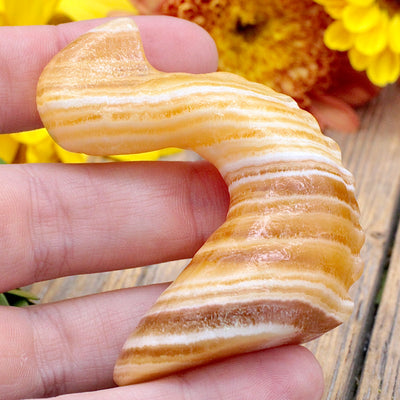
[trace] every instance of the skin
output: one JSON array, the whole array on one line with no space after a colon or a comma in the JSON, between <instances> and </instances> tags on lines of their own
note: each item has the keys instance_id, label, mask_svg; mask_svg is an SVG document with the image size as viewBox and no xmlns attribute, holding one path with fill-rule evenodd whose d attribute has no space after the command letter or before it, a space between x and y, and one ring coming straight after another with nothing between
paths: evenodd
<instances>
[{"instance_id":1,"label":"skin","mask_svg":"<svg viewBox=\"0 0 400 400\"><path fill-rule=\"evenodd\" d=\"M139 266L192 256L207 238L225 219L229 198L225 185L215 168L207 163L177 163L139 162L86 165L41 164L33 165L2 165L0 171L0 292L35 282L62 276ZM323 391L323 375L317 362L309 351L299 346L288 346L240 356L148 383L119 388L114 387L112 380L113 366L124 341L144 313L158 297L166 285L155 285L93 295L51 304L43 304L22 309L0 306L0 321L5 321L0 330L0 398L14 399L48 397L62 395L60 399L100 400L127 399L199 400L320 399ZM37 128L41 126L35 105L35 86L41 70L53 55L73 39L103 21L87 21L57 26L33 27L1 27L0 35L0 132L7 132ZM164 17L141 17L136 19L142 35L147 56L156 68L167 71L206 72L216 70L217 56L214 43L204 31L188 22Z\"/></svg>"}]
</instances>

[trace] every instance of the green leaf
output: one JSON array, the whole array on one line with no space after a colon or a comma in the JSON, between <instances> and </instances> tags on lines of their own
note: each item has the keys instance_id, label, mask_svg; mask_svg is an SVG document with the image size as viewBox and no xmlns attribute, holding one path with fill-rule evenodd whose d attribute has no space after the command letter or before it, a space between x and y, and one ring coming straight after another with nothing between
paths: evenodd
<instances>
[{"instance_id":1,"label":"green leaf","mask_svg":"<svg viewBox=\"0 0 400 400\"><path fill-rule=\"evenodd\" d=\"M28 300L20 298L22 299L15 301L12 305L12 306L17 307L22 307L29 306L31 304Z\"/></svg>"},{"instance_id":2,"label":"green leaf","mask_svg":"<svg viewBox=\"0 0 400 400\"><path fill-rule=\"evenodd\" d=\"M9 301L8 303L6 296L2 293L0 293L0 305L4 306L8 306L9 305Z\"/></svg>"},{"instance_id":3,"label":"green leaf","mask_svg":"<svg viewBox=\"0 0 400 400\"><path fill-rule=\"evenodd\" d=\"M21 307L29 305L33 305L35 300L39 300L39 298L31 293L20 289L15 289L4 293L0 293L0 305L12 306Z\"/></svg>"},{"instance_id":4,"label":"green leaf","mask_svg":"<svg viewBox=\"0 0 400 400\"><path fill-rule=\"evenodd\" d=\"M0 160L0 164L6 164L6 163L1 157Z\"/></svg>"},{"instance_id":5,"label":"green leaf","mask_svg":"<svg viewBox=\"0 0 400 400\"><path fill-rule=\"evenodd\" d=\"M31 293L20 289L13 289L15 290L10 290L6 293L13 295L26 299L31 300L39 300L39 298Z\"/></svg>"}]
</instances>

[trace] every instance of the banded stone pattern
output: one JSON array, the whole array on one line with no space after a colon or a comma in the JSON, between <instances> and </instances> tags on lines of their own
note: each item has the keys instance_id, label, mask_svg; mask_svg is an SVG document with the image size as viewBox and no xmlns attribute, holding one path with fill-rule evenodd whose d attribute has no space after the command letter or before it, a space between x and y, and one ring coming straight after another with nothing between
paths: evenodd
<instances>
[{"instance_id":1,"label":"banded stone pattern","mask_svg":"<svg viewBox=\"0 0 400 400\"><path fill-rule=\"evenodd\" d=\"M173 146L194 150L217 166L229 188L231 199L227 220L207 241L194 257L191 263L161 296L126 342L115 367L114 378L119 385L141 382L232 355L290 343L302 343L313 339L342 323L352 311L352 302L347 292L363 271L359 255L364 238L360 225L352 175L342 166L340 150L332 140L322 135L313 117L299 108L293 100L262 85L250 82L238 76L222 72L200 75L158 72L146 60L137 27L131 19L118 19L87 33L56 56L45 69L39 81L37 103L43 123L58 143L70 150L96 155L126 154Z\"/></svg>"}]
</instances>

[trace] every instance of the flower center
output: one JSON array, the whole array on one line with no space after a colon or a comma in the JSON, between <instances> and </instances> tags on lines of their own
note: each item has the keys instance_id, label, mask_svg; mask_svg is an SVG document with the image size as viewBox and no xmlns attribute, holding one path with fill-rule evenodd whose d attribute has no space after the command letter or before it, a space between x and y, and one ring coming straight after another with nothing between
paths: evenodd
<instances>
[{"instance_id":1,"label":"flower center","mask_svg":"<svg viewBox=\"0 0 400 400\"><path fill-rule=\"evenodd\" d=\"M320 5L311 0L292 1L294 0L162 0L162 13L192 20L203 26L216 41L219 53L219 69L245 76L249 80L263 83L280 92L288 94L304 105L309 102L308 93L312 90L325 90L331 83L331 70L337 54L323 44L323 33L332 20Z\"/></svg>"},{"instance_id":2,"label":"flower center","mask_svg":"<svg viewBox=\"0 0 400 400\"><path fill-rule=\"evenodd\" d=\"M264 23L260 23L256 24L248 23L243 22L241 19L238 19L236 23L236 32L243 37L244 40L248 42L253 42L257 37L259 35L263 28Z\"/></svg>"}]
</instances>

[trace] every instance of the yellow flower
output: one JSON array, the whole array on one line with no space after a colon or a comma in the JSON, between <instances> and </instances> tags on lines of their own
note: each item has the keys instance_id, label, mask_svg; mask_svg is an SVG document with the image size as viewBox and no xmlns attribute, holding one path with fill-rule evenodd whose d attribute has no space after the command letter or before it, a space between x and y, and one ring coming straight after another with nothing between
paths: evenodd
<instances>
[{"instance_id":1,"label":"yellow flower","mask_svg":"<svg viewBox=\"0 0 400 400\"><path fill-rule=\"evenodd\" d=\"M121 11L133 14L137 12L129 0L60 0L58 8L58 13L68 16L72 20L82 20L106 17L113 11Z\"/></svg>"},{"instance_id":2,"label":"yellow flower","mask_svg":"<svg viewBox=\"0 0 400 400\"><path fill-rule=\"evenodd\" d=\"M218 48L220 60L219 69L243 75L250 80L260 82L293 97L304 106L310 104L309 92L313 90L324 90L329 86L331 68L336 58L336 53L326 47L323 41L323 32L332 20L321 7L312 0L295 1L291 0L213 0L209 1L187 0L158 0L148 9L148 13L156 13L171 15L190 20L204 27L214 39ZM149 0L131 0L143 13Z\"/></svg>"},{"instance_id":3,"label":"yellow flower","mask_svg":"<svg viewBox=\"0 0 400 400\"><path fill-rule=\"evenodd\" d=\"M31 25L48 24L54 16L61 15L70 20L79 20L106 17L111 11L123 11L132 13L136 10L128 0L0 0L0 20L3 25Z\"/></svg>"},{"instance_id":4,"label":"yellow flower","mask_svg":"<svg viewBox=\"0 0 400 400\"><path fill-rule=\"evenodd\" d=\"M372 83L382 87L396 81L400 75L400 2L393 0L314 0L324 6L326 11L335 19L325 32L324 41L329 48L341 51L347 51L350 62L353 68L358 71L365 71Z\"/></svg>"},{"instance_id":5,"label":"yellow flower","mask_svg":"<svg viewBox=\"0 0 400 400\"><path fill-rule=\"evenodd\" d=\"M242 75L248 79L265 84L296 99L299 105L314 114L323 129L329 127L340 131L353 132L357 131L359 124L359 118L354 108L365 103L377 94L377 88L361 73L352 69L345 54L327 47L324 42L324 33L335 17L340 16L344 6L349 0L331 0L328 15L323 6L311 0L131 0L140 13L171 15L190 20L204 27L214 39L219 51L219 69ZM364 3L372 0L351 0ZM349 40L343 33L344 39Z\"/></svg>"},{"instance_id":6,"label":"yellow flower","mask_svg":"<svg viewBox=\"0 0 400 400\"><path fill-rule=\"evenodd\" d=\"M9 163L13 161L17 154L19 146L18 142L17 142L10 137L10 135L1 135L0 133L0 160L2 160L7 163Z\"/></svg>"},{"instance_id":7,"label":"yellow flower","mask_svg":"<svg viewBox=\"0 0 400 400\"><path fill-rule=\"evenodd\" d=\"M46 24L105 17L113 11L135 14L135 9L129 0L0 0L0 25L31 25ZM45 129L39 129L34 131L4 135L0 135L0 158L8 163L15 162L26 162L30 163L41 162L57 162L80 163L90 161L87 155L69 152L56 145ZM176 151L175 148L143 154L120 156L113 159L128 160L153 160Z\"/></svg>"}]
</instances>

